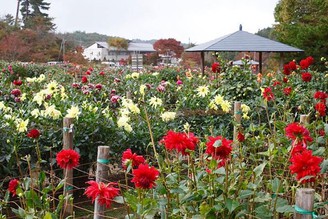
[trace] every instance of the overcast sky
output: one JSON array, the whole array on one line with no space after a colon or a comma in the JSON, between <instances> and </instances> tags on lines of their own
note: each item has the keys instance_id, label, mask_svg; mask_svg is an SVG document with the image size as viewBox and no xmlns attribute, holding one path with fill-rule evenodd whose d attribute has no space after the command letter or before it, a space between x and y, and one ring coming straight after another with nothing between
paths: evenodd
<instances>
[{"instance_id":1,"label":"overcast sky","mask_svg":"<svg viewBox=\"0 0 328 219\"><path fill-rule=\"evenodd\" d=\"M239 29L239 24L242 24L244 30L251 33L255 33L259 30L267 27L271 27L274 23L274 9L279 0L160 0L56 0L44 0L51 3L49 13L57 27L57 32L71 32L76 31L95 32L106 35L123 37L127 39L141 39L145 40L173 38L184 43L190 42L197 44L206 42L236 31ZM15 15L17 0L0 0L0 16L7 14Z\"/></svg>"}]
</instances>

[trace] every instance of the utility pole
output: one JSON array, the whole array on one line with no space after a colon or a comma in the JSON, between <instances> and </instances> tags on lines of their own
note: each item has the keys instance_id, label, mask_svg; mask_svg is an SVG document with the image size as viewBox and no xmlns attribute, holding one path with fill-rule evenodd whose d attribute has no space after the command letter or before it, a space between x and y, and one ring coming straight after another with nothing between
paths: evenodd
<instances>
[{"instance_id":1,"label":"utility pole","mask_svg":"<svg viewBox=\"0 0 328 219\"><path fill-rule=\"evenodd\" d=\"M17 29L18 25L18 17L20 5L21 0L18 0L17 3L17 7L15 21L15 26Z\"/></svg>"}]
</instances>

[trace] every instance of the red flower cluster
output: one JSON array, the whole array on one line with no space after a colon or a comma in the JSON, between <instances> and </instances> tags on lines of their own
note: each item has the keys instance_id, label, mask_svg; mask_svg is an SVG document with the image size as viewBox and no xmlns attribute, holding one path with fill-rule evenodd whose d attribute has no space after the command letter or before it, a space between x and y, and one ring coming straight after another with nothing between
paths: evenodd
<instances>
[{"instance_id":1,"label":"red flower cluster","mask_svg":"<svg viewBox=\"0 0 328 219\"><path fill-rule=\"evenodd\" d=\"M149 167L148 164L140 164L138 168L133 170L133 177L131 181L132 182L134 183L136 188L145 189L150 189L152 188L156 185L155 182L159 175L159 171L154 167Z\"/></svg>"},{"instance_id":2,"label":"red flower cluster","mask_svg":"<svg viewBox=\"0 0 328 219\"><path fill-rule=\"evenodd\" d=\"M220 69L221 71L220 67L220 63L216 62L215 61L212 65L212 72L215 73L220 73Z\"/></svg>"},{"instance_id":3,"label":"red flower cluster","mask_svg":"<svg viewBox=\"0 0 328 219\"><path fill-rule=\"evenodd\" d=\"M306 69L311 65L312 65L314 61L313 57L310 56L308 57L307 58L300 61L301 70L302 69Z\"/></svg>"},{"instance_id":4,"label":"red flower cluster","mask_svg":"<svg viewBox=\"0 0 328 219\"><path fill-rule=\"evenodd\" d=\"M274 99L274 95L271 88L270 87L266 87L268 88L265 88L262 94L264 99L268 101L270 101Z\"/></svg>"},{"instance_id":5,"label":"red flower cluster","mask_svg":"<svg viewBox=\"0 0 328 219\"><path fill-rule=\"evenodd\" d=\"M290 168L292 174L296 174L296 179L298 180L302 180L301 183L311 182L315 181L315 177L319 174L321 169L320 167L320 163L321 163L323 159L321 157L315 156L312 155L312 151L306 149L298 153L294 153L291 158L290 160L292 164L290 165L289 170ZM310 179L301 179L307 176L312 176Z\"/></svg>"},{"instance_id":6,"label":"red flower cluster","mask_svg":"<svg viewBox=\"0 0 328 219\"><path fill-rule=\"evenodd\" d=\"M208 137L208 141L206 144L207 147L205 153L206 153L212 156L212 158L219 160L220 159L224 161L228 159L230 154L232 150L232 140L229 140L221 136L213 137L214 136L210 136Z\"/></svg>"},{"instance_id":7,"label":"red flower cluster","mask_svg":"<svg viewBox=\"0 0 328 219\"><path fill-rule=\"evenodd\" d=\"M65 169L72 169L77 166L79 165L79 160L80 156L75 150L69 149L64 150L64 149L57 154L56 158L57 164L60 168Z\"/></svg>"},{"instance_id":8,"label":"red flower cluster","mask_svg":"<svg viewBox=\"0 0 328 219\"><path fill-rule=\"evenodd\" d=\"M189 155L189 154L188 150L193 151L194 151L199 140L193 133L189 133L189 134L182 132L183 133L175 132L171 130L170 129L160 142L164 144L165 148L170 151L175 150L183 155Z\"/></svg>"},{"instance_id":9,"label":"red flower cluster","mask_svg":"<svg viewBox=\"0 0 328 219\"><path fill-rule=\"evenodd\" d=\"M32 131L31 129L27 135L27 137L37 139L35 138L39 138L40 134L39 130L37 129L32 129Z\"/></svg>"},{"instance_id":10,"label":"red flower cluster","mask_svg":"<svg viewBox=\"0 0 328 219\"><path fill-rule=\"evenodd\" d=\"M98 196L98 198L97 200L100 205L105 205L107 209L108 208L109 208L114 198L119 195L119 189L114 187L114 186L118 184L114 183L110 183L106 184L102 182L97 183L96 181L88 181L87 184L89 184L84 193L87 197L92 199L92 204Z\"/></svg>"},{"instance_id":11,"label":"red flower cluster","mask_svg":"<svg viewBox=\"0 0 328 219\"><path fill-rule=\"evenodd\" d=\"M283 73L286 75L290 75L292 72L293 71L297 69L297 66L295 61L293 61L289 62L290 63L284 65L284 68Z\"/></svg>"},{"instance_id":12,"label":"red flower cluster","mask_svg":"<svg viewBox=\"0 0 328 219\"><path fill-rule=\"evenodd\" d=\"M145 162L145 160L143 156L139 155L135 154L137 153L132 153L131 149L127 149L127 150L123 152L122 159L122 165L123 169L127 169L127 168L130 164L132 167L133 168L137 168L140 164L144 164Z\"/></svg>"},{"instance_id":13,"label":"red flower cluster","mask_svg":"<svg viewBox=\"0 0 328 219\"><path fill-rule=\"evenodd\" d=\"M9 183L8 187L8 191L13 195L11 196L15 196L16 194L16 190L19 185L19 181L16 179L12 179Z\"/></svg>"},{"instance_id":14,"label":"red flower cluster","mask_svg":"<svg viewBox=\"0 0 328 219\"><path fill-rule=\"evenodd\" d=\"M99 74L100 76L104 76L105 75L104 71L100 71Z\"/></svg>"},{"instance_id":15,"label":"red flower cluster","mask_svg":"<svg viewBox=\"0 0 328 219\"><path fill-rule=\"evenodd\" d=\"M288 138L293 140L293 145L294 147L299 146L306 147L308 142L312 142L313 140L310 135L309 131L304 127L300 124L295 122L288 125L287 126L285 129L286 135Z\"/></svg>"},{"instance_id":16,"label":"red flower cluster","mask_svg":"<svg viewBox=\"0 0 328 219\"><path fill-rule=\"evenodd\" d=\"M304 72L306 73L302 73L302 80L305 82L310 82L312 78L312 74L308 72Z\"/></svg>"}]
</instances>

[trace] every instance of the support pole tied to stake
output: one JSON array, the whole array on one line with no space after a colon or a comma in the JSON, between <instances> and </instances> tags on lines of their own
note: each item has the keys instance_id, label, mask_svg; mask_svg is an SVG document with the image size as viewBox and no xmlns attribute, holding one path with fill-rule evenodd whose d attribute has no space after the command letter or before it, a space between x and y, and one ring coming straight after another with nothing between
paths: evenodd
<instances>
[{"instance_id":1,"label":"support pole tied to stake","mask_svg":"<svg viewBox=\"0 0 328 219\"><path fill-rule=\"evenodd\" d=\"M242 114L242 110L239 110L234 113L237 115L241 115Z\"/></svg>"},{"instance_id":2,"label":"support pole tied to stake","mask_svg":"<svg viewBox=\"0 0 328 219\"><path fill-rule=\"evenodd\" d=\"M72 133L73 131L74 124L71 124L70 127L63 127L63 131L66 132Z\"/></svg>"},{"instance_id":3,"label":"support pole tied to stake","mask_svg":"<svg viewBox=\"0 0 328 219\"><path fill-rule=\"evenodd\" d=\"M311 215L313 219L315 219L319 218L316 212L314 211L309 211L302 208L296 205L295 204L294 208L297 213L303 215Z\"/></svg>"},{"instance_id":4,"label":"support pole tied to stake","mask_svg":"<svg viewBox=\"0 0 328 219\"><path fill-rule=\"evenodd\" d=\"M97 159L97 162L103 164L107 165L108 163L109 165L110 161L106 159Z\"/></svg>"}]
</instances>

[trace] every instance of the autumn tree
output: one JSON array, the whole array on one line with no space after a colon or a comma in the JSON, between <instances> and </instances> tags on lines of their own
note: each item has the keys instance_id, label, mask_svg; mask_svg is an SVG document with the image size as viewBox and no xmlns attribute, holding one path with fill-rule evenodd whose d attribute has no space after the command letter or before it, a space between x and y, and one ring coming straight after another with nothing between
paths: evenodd
<instances>
[{"instance_id":1,"label":"autumn tree","mask_svg":"<svg viewBox=\"0 0 328 219\"><path fill-rule=\"evenodd\" d=\"M74 50L71 50L64 54L64 60L70 62L70 63L79 64L87 64L87 60L83 57L83 48L80 46L76 46Z\"/></svg>"},{"instance_id":2,"label":"autumn tree","mask_svg":"<svg viewBox=\"0 0 328 219\"><path fill-rule=\"evenodd\" d=\"M328 10L328 0L280 0L275 8L274 16L277 23L274 27L274 33L279 41L299 48L305 50L305 54L297 58L301 58L305 56L313 56L315 60L319 60L321 56L328 56L328 18L327 14Z\"/></svg>"},{"instance_id":3,"label":"autumn tree","mask_svg":"<svg viewBox=\"0 0 328 219\"><path fill-rule=\"evenodd\" d=\"M167 55L178 58L180 58L184 50L184 48L181 44L181 42L176 40L172 38L168 38L170 39L161 39L156 41L153 46L156 51L160 54Z\"/></svg>"},{"instance_id":4,"label":"autumn tree","mask_svg":"<svg viewBox=\"0 0 328 219\"><path fill-rule=\"evenodd\" d=\"M127 50L128 48L128 42L129 44L128 40L120 37L109 37L108 41L107 42L109 46L110 47L114 47L116 51L116 62L117 60L117 56L119 51L123 50Z\"/></svg>"}]
</instances>

